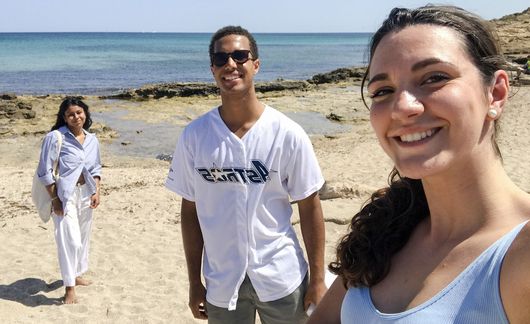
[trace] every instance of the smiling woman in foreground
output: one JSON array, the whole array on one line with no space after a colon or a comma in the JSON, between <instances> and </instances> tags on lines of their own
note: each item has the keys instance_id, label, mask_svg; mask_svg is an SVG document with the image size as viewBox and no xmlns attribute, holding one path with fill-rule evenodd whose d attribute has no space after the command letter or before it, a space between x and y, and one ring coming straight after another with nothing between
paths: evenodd
<instances>
[{"instance_id":1,"label":"smiling woman in foreground","mask_svg":"<svg viewBox=\"0 0 530 324\"><path fill-rule=\"evenodd\" d=\"M368 203L353 217L349 232L338 244L336 261L330 264L330 269L339 276L313 314L308 323L530 323L530 225L526 224L530 216L530 196L512 183L503 168L501 154L496 142L497 124L503 113L509 93L509 83L501 53L485 21L457 7L427 6L413 10L394 8L372 39L366 80L370 99L370 120L381 146L396 165L390 175L390 185L374 193Z\"/></svg>"}]
</instances>

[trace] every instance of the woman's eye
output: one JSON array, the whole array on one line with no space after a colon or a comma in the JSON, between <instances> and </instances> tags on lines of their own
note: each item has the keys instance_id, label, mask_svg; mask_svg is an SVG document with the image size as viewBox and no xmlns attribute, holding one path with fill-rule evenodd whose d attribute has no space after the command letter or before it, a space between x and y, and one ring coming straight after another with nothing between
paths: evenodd
<instances>
[{"instance_id":1,"label":"woman's eye","mask_svg":"<svg viewBox=\"0 0 530 324\"><path fill-rule=\"evenodd\" d=\"M449 80L449 76L446 76L448 75L437 73L439 74L435 74L431 75L425 79L422 83L423 84L431 84L435 83Z\"/></svg>"},{"instance_id":2,"label":"woman's eye","mask_svg":"<svg viewBox=\"0 0 530 324\"><path fill-rule=\"evenodd\" d=\"M381 88L383 89L378 89L372 92L370 92L369 97L372 99L376 99L391 93L393 92L392 89L386 88Z\"/></svg>"}]
</instances>

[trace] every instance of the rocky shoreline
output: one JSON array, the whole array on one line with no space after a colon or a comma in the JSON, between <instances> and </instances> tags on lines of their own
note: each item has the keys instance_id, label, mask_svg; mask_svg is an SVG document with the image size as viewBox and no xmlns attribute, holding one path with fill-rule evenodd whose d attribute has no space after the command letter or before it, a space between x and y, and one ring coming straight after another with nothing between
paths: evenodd
<instances>
[{"instance_id":1,"label":"rocky shoreline","mask_svg":"<svg viewBox=\"0 0 530 324\"><path fill-rule=\"evenodd\" d=\"M185 82L183 83L163 83L146 85L136 89L129 89L116 94L101 96L98 98L105 99L139 100L167 98L218 95L219 91L215 83L203 83L197 82L189 83ZM366 69L365 67L347 67L337 69L330 72L318 74L307 80L285 80L281 79L273 81L263 82L258 82L254 85L257 93L264 93L276 91L302 91L309 90L320 84L335 83L343 81L350 81L354 83L360 83Z\"/></svg>"}]
</instances>

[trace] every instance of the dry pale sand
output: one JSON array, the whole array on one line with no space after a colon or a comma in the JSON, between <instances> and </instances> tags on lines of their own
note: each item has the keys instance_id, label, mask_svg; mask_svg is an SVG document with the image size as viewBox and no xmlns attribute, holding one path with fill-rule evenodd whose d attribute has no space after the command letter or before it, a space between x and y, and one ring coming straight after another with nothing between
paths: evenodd
<instances>
[{"instance_id":1,"label":"dry pale sand","mask_svg":"<svg viewBox=\"0 0 530 324\"><path fill-rule=\"evenodd\" d=\"M187 277L180 230L180 198L163 187L169 163L154 159L136 158L113 154L107 149L113 132L101 132L103 167L102 204L95 212L90 259L90 269L86 277L94 281L91 286L77 288L80 304L70 306L60 305L60 298L64 292L60 278L53 234L53 223L41 223L33 208L30 195L31 180L37 161L42 133L50 127L60 99L56 96L44 99L30 98L39 114L38 120L10 122L15 134L0 138L0 243L0 322L8 323L205 323L193 319L187 305ZM327 182L327 189L323 205L326 222L327 242L326 261L332 261L335 242L347 229L347 221L374 189L384 186L391 164L379 147L369 125L368 113L361 103L358 90L355 86L343 84L324 87L313 91L270 94L260 99L283 111L310 111L343 116L345 124L351 126L351 132L334 136L313 136L312 140ZM515 182L530 193L530 110L527 101L530 96L530 88L521 88L511 100L503 119L500 142L508 172ZM154 123L162 121L184 124L216 104L219 99L211 98L166 99L145 101L140 103L103 101L96 98L87 98L93 112L121 108L131 112L128 118L142 120ZM299 233L296 212L292 219Z\"/></svg>"}]
</instances>

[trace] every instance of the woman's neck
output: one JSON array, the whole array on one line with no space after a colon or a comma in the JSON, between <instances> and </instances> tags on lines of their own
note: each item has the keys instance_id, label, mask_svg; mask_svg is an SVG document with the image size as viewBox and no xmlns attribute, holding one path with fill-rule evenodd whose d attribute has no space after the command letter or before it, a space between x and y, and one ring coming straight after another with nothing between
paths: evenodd
<instances>
[{"instance_id":1,"label":"woman's neck","mask_svg":"<svg viewBox=\"0 0 530 324\"><path fill-rule=\"evenodd\" d=\"M482 163L478 166L467 168L466 172L449 172L444 175L422 180L430 212L430 229L433 240L437 241L456 240L480 229L501 226L522 221L525 211L529 212L525 217L530 217L530 196L520 189L510 180L499 159L494 162Z\"/></svg>"},{"instance_id":2,"label":"woman's neck","mask_svg":"<svg viewBox=\"0 0 530 324\"><path fill-rule=\"evenodd\" d=\"M67 126L69 130L74 136L79 137L77 136L82 136L84 134L83 129L84 128L72 128L68 126Z\"/></svg>"}]
</instances>

